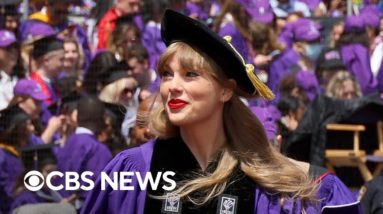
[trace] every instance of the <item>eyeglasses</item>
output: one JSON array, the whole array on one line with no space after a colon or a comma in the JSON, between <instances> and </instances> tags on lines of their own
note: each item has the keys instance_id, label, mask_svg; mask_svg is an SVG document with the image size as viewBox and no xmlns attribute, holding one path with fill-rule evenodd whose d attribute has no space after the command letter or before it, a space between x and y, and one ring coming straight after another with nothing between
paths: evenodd
<instances>
[{"instance_id":1,"label":"eyeglasses","mask_svg":"<svg viewBox=\"0 0 383 214\"><path fill-rule=\"evenodd\" d=\"M132 88L134 89L130 88L125 88L120 92L124 94L132 93L130 94L135 94L135 93L137 89L138 88Z\"/></svg>"}]
</instances>

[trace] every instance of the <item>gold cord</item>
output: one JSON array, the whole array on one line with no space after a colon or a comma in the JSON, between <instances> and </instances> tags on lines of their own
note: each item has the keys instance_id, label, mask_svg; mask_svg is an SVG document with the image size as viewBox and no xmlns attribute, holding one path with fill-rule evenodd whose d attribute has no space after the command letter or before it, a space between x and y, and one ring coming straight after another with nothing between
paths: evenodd
<instances>
[{"instance_id":1,"label":"gold cord","mask_svg":"<svg viewBox=\"0 0 383 214\"><path fill-rule=\"evenodd\" d=\"M230 37L232 36L224 36L223 38L227 41L230 46L239 57L241 59L242 63L245 68L247 75L250 80L255 88L256 91L253 93L259 93L260 96L267 100L271 100L275 98L275 96L268 86L258 79L258 78L254 72L254 66L251 64L247 64L241 55L235 48L231 43L232 38Z\"/></svg>"}]
</instances>

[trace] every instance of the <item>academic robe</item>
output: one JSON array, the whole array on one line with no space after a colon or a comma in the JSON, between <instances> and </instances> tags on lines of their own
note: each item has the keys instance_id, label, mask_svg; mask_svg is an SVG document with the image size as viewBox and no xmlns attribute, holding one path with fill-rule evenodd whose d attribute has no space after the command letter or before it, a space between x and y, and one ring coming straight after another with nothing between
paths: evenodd
<instances>
[{"instance_id":1,"label":"academic robe","mask_svg":"<svg viewBox=\"0 0 383 214\"><path fill-rule=\"evenodd\" d=\"M381 174L368 182L363 186L360 192L361 192L361 203L363 207L364 213L381 214L383 214L383 174Z\"/></svg>"},{"instance_id":2,"label":"academic robe","mask_svg":"<svg viewBox=\"0 0 383 214\"><path fill-rule=\"evenodd\" d=\"M187 175L186 171L195 167L197 162L191 152L180 138L175 138L167 140L154 140L135 148L129 149L119 154L108 164L104 170L111 178L114 172L125 172L129 171L138 172L142 175L151 170L155 172L159 170L166 171L170 169L176 170L175 181ZM97 180L95 187L88 195L81 212L84 213L123 213L128 214L161 213L161 201L150 198L147 194L152 189L146 190L140 190L137 177L133 176L132 181L129 185L134 187L134 190L128 191L114 190L107 184L105 190L101 190L101 178ZM227 188L240 195L236 213L301 213L302 204L299 200L293 201L286 201L282 208L280 204L280 197L276 194L270 194L264 189L247 178L248 177L240 177L239 185L232 185L241 189L241 186L250 187L246 192L229 187ZM320 209L326 206L344 204L351 204L356 202L355 196L344 185L336 176L329 173L324 173L317 182L321 182L317 197L323 199L319 204L305 206L306 213L318 213ZM182 205L182 213L205 213L206 209L210 213L221 213L214 210L218 207L214 198L212 203L200 209L181 201ZM247 203L241 203L241 201L247 201Z\"/></svg>"},{"instance_id":3,"label":"academic robe","mask_svg":"<svg viewBox=\"0 0 383 214\"><path fill-rule=\"evenodd\" d=\"M23 205L30 204L49 203L59 203L62 199L61 195L57 192L52 190L48 190L48 192L44 192L40 190L39 191L33 192L29 191L25 191L23 192L15 198L10 209L13 210Z\"/></svg>"},{"instance_id":4,"label":"academic robe","mask_svg":"<svg viewBox=\"0 0 383 214\"><path fill-rule=\"evenodd\" d=\"M54 102L58 101L59 98L57 93L55 89L53 88L52 84L45 81L43 79L37 72L32 72L30 76L31 80L35 81L41 88L43 92L46 96L46 98L43 102L44 104L49 105L53 104Z\"/></svg>"},{"instance_id":5,"label":"academic robe","mask_svg":"<svg viewBox=\"0 0 383 214\"><path fill-rule=\"evenodd\" d=\"M81 173L85 171L90 171L94 173L91 179L95 180L102 170L112 158L112 155L107 146L99 142L94 135L85 133L77 134L76 133L69 136L63 148L57 150L58 169L64 173L70 171L74 172ZM86 198L87 191L80 191L79 193L80 199ZM65 197L70 196L73 192L68 191L66 192L59 192ZM79 183L88 186L88 184Z\"/></svg>"},{"instance_id":6,"label":"academic robe","mask_svg":"<svg viewBox=\"0 0 383 214\"><path fill-rule=\"evenodd\" d=\"M23 171L23 167L20 158L4 149L0 147L0 213L8 213L13 200L12 198L12 194L14 186L18 177Z\"/></svg>"},{"instance_id":7,"label":"academic robe","mask_svg":"<svg viewBox=\"0 0 383 214\"><path fill-rule=\"evenodd\" d=\"M360 44L349 44L341 47L340 52L344 63L348 71L352 73L355 76L361 87L363 94L369 94L375 92L378 84L376 80L373 76L370 65L370 56L367 48Z\"/></svg>"},{"instance_id":8,"label":"academic robe","mask_svg":"<svg viewBox=\"0 0 383 214\"><path fill-rule=\"evenodd\" d=\"M166 48L166 46L162 40L161 35L161 31L160 24L153 21L149 21L146 25L144 30L142 34L142 42L143 46L147 49L149 57L149 61L150 67L151 69L156 70L158 61L161 55L164 51Z\"/></svg>"}]
</instances>

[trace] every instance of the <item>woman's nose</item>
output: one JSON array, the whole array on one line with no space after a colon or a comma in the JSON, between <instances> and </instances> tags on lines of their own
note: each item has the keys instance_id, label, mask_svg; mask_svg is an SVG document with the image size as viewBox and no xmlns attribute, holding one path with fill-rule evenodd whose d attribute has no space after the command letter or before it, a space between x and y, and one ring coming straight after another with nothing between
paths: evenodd
<instances>
[{"instance_id":1,"label":"woman's nose","mask_svg":"<svg viewBox=\"0 0 383 214\"><path fill-rule=\"evenodd\" d=\"M169 91L170 93L174 93L181 92L182 90L182 81L179 77L175 76L174 76L171 81L169 87Z\"/></svg>"}]
</instances>

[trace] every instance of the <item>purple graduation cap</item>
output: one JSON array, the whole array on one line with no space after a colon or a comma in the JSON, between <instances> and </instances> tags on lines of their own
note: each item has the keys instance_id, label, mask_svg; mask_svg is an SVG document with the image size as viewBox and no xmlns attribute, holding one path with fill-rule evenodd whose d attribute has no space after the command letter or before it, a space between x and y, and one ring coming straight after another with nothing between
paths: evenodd
<instances>
[{"instance_id":1,"label":"purple graduation cap","mask_svg":"<svg viewBox=\"0 0 383 214\"><path fill-rule=\"evenodd\" d=\"M247 12L252 18L253 20L266 24L270 24L272 23L274 18L274 14L271 6L268 0L237 0L237 2L243 6Z\"/></svg>"},{"instance_id":2,"label":"purple graduation cap","mask_svg":"<svg viewBox=\"0 0 383 214\"><path fill-rule=\"evenodd\" d=\"M52 36L56 33L54 29L49 25L40 21L34 20L30 20L23 22L19 28L21 41L26 42L32 42L37 39L48 36Z\"/></svg>"},{"instance_id":3,"label":"purple graduation cap","mask_svg":"<svg viewBox=\"0 0 383 214\"><path fill-rule=\"evenodd\" d=\"M297 73L295 79L298 86L305 91L309 100L312 101L314 100L316 96L319 92L319 87L320 89L319 83L314 73L313 72L305 71L302 70Z\"/></svg>"},{"instance_id":4,"label":"purple graduation cap","mask_svg":"<svg viewBox=\"0 0 383 214\"><path fill-rule=\"evenodd\" d=\"M317 6L318 6L321 1L322 0L299 0L299 1L304 3L308 6L311 11L315 10Z\"/></svg>"},{"instance_id":5,"label":"purple graduation cap","mask_svg":"<svg viewBox=\"0 0 383 214\"><path fill-rule=\"evenodd\" d=\"M357 16L355 15L353 16L348 16L345 21L345 25L344 26L345 32L350 32L354 31L359 32L363 31L365 26L364 23L363 18L361 16Z\"/></svg>"},{"instance_id":6,"label":"purple graduation cap","mask_svg":"<svg viewBox=\"0 0 383 214\"><path fill-rule=\"evenodd\" d=\"M321 26L313 21L305 18L302 18L294 22L292 27L293 39L295 41L301 41L310 42L318 40L321 36L320 29Z\"/></svg>"},{"instance_id":7,"label":"purple graduation cap","mask_svg":"<svg viewBox=\"0 0 383 214\"><path fill-rule=\"evenodd\" d=\"M377 8L375 5L368 5L363 8L360 13L360 17L362 17L365 27L370 27L378 29L380 25L380 18L382 15L382 14Z\"/></svg>"}]
</instances>

